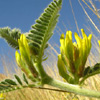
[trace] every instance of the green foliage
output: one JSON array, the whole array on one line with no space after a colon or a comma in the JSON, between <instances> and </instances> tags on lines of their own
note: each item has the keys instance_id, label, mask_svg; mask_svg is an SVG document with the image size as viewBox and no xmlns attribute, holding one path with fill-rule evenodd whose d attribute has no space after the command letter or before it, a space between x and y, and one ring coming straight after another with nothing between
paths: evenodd
<instances>
[{"instance_id":1,"label":"green foliage","mask_svg":"<svg viewBox=\"0 0 100 100\"><path fill-rule=\"evenodd\" d=\"M91 67L89 65L86 69L85 67L84 74L83 78L84 77L88 76L86 75L91 76L97 74L95 73L100 73L100 63L99 63L95 64L95 65Z\"/></svg>"},{"instance_id":2,"label":"green foliage","mask_svg":"<svg viewBox=\"0 0 100 100\"><path fill-rule=\"evenodd\" d=\"M6 40L9 45L14 48L17 49L19 48L18 44L18 40L20 37L21 33L19 29L13 29L11 30L10 28L6 27L4 28L0 28L0 37Z\"/></svg>"},{"instance_id":3,"label":"green foliage","mask_svg":"<svg viewBox=\"0 0 100 100\"><path fill-rule=\"evenodd\" d=\"M95 65L91 67L89 66L85 68L83 77L80 83L81 84L88 78L97 74L100 74L100 63L99 63L95 64Z\"/></svg>"},{"instance_id":4,"label":"green foliage","mask_svg":"<svg viewBox=\"0 0 100 100\"><path fill-rule=\"evenodd\" d=\"M47 42L53 34L53 31L55 27L58 20L59 15L58 13L61 8L62 0L57 0L59 1L54 0L54 1L50 3L46 9L44 10L44 14L43 12L37 21L36 19L36 24L34 25L32 25L32 30L30 30L30 33L27 38L28 38L30 42L29 43L29 44L32 49L34 54L37 55L38 55L39 59L41 59L43 55L44 51L45 47L46 49L47 43Z\"/></svg>"},{"instance_id":5,"label":"green foliage","mask_svg":"<svg viewBox=\"0 0 100 100\"><path fill-rule=\"evenodd\" d=\"M24 73L23 74L23 79L26 84L28 84L28 81Z\"/></svg>"},{"instance_id":6,"label":"green foliage","mask_svg":"<svg viewBox=\"0 0 100 100\"><path fill-rule=\"evenodd\" d=\"M9 92L9 91L17 90L17 89L24 88L25 87L25 85L27 86L28 85L28 81L26 77L25 74L23 74L23 81L24 81L24 83L22 83L22 79L19 78L19 76L16 75L13 76L15 77L15 80L12 80L12 79L6 79L0 82L0 94L1 92ZM24 84L25 82L26 84ZM24 85L23 84L24 84Z\"/></svg>"},{"instance_id":7,"label":"green foliage","mask_svg":"<svg viewBox=\"0 0 100 100\"><path fill-rule=\"evenodd\" d=\"M17 85L16 82L12 81L14 80L9 79L5 79L5 82L10 85Z\"/></svg>"},{"instance_id":8,"label":"green foliage","mask_svg":"<svg viewBox=\"0 0 100 100\"><path fill-rule=\"evenodd\" d=\"M20 85L23 85L21 80L16 74L15 77L17 81Z\"/></svg>"}]
</instances>

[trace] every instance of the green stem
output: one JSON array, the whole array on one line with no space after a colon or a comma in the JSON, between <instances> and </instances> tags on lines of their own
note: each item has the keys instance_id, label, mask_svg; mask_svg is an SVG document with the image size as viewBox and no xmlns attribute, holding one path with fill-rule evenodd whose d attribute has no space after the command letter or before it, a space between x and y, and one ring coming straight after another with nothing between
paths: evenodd
<instances>
[{"instance_id":1,"label":"green stem","mask_svg":"<svg viewBox=\"0 0 100 100\"><path fill-rule=\"evenodd\" d=\"M74 85L67 83L56 80L50 78L50 81L47 83L48 85L56 87L66 91L71 92L76 94L85 96L90 97L100 98L100 92L86 89L78 86L79 85L75 86L77 85Z\"/></svg>"},{"instance_id":2,"label":"green stem","mask_svg":"<svg viewBox=\"0 0 100 100\"><path fill-rule=\"evenodd\" d=\"M41 77L42 85L47 83L45 82L48 82L48 76L50 78L45 71L41 63L42 62L39 62L34 65L37 67L38 72Z\"/></svg>"},{"instance_id":3,"label":"green stem","mask_svg":"<svg viewBox=\"0 0 100 100\"><path fill-rule=\"evenodd\" d=\"M74 84L79 84L79 78L77 74L74 74Z\"/></svg>"},{"instance_id":4,"label":"green stem","mask_svg":"<svg viewBox=\"0 0 100 100\"><path fill-rule=\"evenodd\" d=\"M100 92L86 89L83 88L78 86L79 85L74 85L60 81L54 79L47 75L44 69L43 68L42 64L41 63L37 63L36 65L38 69L40 75L41 75L43 86L45 84L59 88L65 91L71 92L76 94L85 96L90 97L100 98Z\"/></svg>"}]
</instances>

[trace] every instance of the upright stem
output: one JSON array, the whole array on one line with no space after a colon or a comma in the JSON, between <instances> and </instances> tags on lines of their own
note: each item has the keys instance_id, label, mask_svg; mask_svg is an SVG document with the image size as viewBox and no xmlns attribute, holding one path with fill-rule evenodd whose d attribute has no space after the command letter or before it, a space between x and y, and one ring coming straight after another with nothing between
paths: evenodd
<instances>
[{"instance_id":1,"label":"upright stem","mask_svg":"<svg viewBox=\"0 0 100 100\"><path fill-rule=\"evenodd\" d=\"M41 63L41 61L39 64L39 62L35 64L38 70L39 74L41 77L42 84L44 84L48 83L49 80L47 79L51 79L47 74L44 69Z\"/></svg>"},{"instance_id":2,"label":"upright stem","mask_svg":"<svg viewBox=\"0 0 100 100\"><path fill-rule=\"evenodd\" d=\"M74 74L74 84L79 84L79 78L77 74Z\"/></svg>"}]
</instances>

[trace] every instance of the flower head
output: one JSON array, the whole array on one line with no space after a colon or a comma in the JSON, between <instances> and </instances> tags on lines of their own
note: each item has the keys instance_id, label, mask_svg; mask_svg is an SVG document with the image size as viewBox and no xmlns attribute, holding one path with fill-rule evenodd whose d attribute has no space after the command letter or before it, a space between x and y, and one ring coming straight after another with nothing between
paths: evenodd
<instances>
[{"instance_id":1,"label":"flower head","mask_svg":"<svg viewBox=\"0 0 100 100\"><path fill-rule=\"evenodd\" d=\"M6 100L5 98L5 94L4 96L2 92L0 95L0 100Z\"/></svg>"},{"instance_id":2,"label":"flower head","mask_svg":"<svg viewBox=\"0 0 100 100\"><path fill-rule=\"evenodd\" d=\"M83 38L80 38L76 32L74 35L76 40L77 41L73 43L72 40L72 33L71 31L67 31L66 33L66 37L64 37L64 34L61 35L60 42L61 45L60 48L62 59L65 64L67 67L68 71L72 73L73 75L75 74L76 76L76 73L78 77L82 77L86 61L88 56L90 52L91 46L91 42L92 34L90 34L87 38L87 36L82 28L81 30Z\"/></svg>"},{"instance_id":3,"label":"flower head","mask_svg":"<svg viewBox=\"0 0 100 100\"><path fill-rule=\"evenodd\" d=\"M27 76L30 76L32 73L34 77L37 77L38 74L33 64L33 58L31 57L30 48L28 44L28 42L24 34L23 33L20 37L20 39L18 39L20 53L20 55L18 51L15 52L16 61L18 65L22 70L23 71L25 72Z\"/></svg>"}]
</instances>

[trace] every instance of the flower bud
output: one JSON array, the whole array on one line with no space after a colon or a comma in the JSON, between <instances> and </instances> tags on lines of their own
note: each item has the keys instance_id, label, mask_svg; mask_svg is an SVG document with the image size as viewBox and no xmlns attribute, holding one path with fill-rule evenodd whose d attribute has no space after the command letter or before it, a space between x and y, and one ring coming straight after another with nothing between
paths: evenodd
<instances>
[{"instance_id":1,"label":"flower bud","mask_svg":"<svg viewBox=\"0 0 100 100\"><path fill-rule=\"evenodd\" d=\"M23 33L20 37L20 39L18 39L20 53L20 55L17 50L15 54L17 63L22 70L28 75L32 74L35 78L38 76L38 73L33 63L34 63L33 59L34 59L31 54L30 52L30 48L28 44L28 42L24 34Z\"/></svg>"},{"instance_id":2,"label":"flower bud","mask_svg":"<svg viewBox=\"0 0 100 100\"><path fill-rule=\"evenodd\" d=\"M62 55L61 60L59 57L58 55L58 60L62 65L63 67L64 65L64 69L62 66L63 70L67 67L67 69L69 72L70 73L74 75L72 76L82 77L83 74L86 61L91 49L91 42L92 34L90 34L87 38L87 36L82 28L81 30L83 38L80 38L76 32L74 35L76 40L77 41L73 43L72 40L72 33L71 31L67 31L66 33L66 37L64 39L64 34L61 35L60 41L61 47L60 45L61 57ZM67 66L65 62L65 60L67 62ZM100 44L100 41L98 41L99 42ZM67 59L64 59L65 58ZM58 66L59 68L59 65Z\"/></svg>"}]
</instances>

